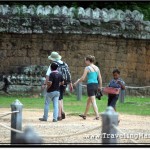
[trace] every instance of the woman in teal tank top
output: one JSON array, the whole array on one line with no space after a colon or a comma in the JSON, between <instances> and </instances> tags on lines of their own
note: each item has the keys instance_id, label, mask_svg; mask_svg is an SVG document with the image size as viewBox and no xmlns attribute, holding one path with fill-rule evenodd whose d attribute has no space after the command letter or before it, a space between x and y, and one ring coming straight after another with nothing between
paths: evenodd
<instances>
[{"instance_id":1,"label":"woman in teal tank top","mask_svg":"<svg viewBox=\"0 0 150 150\"><path fill-rule=\"evenodd\" d=\"M87 76L87 91L88 97L87 102L86 109L84 113L85 114L78 115L84 119L86 119L87 114L89 110L91 103L92 103L96 117L96 118L94 119L99 120L99 116L98 109L96 102L95 93L96 95L97 90L101 90L102 88L102 80L99 68L98 67L94 65L95 57L90 55L86 57L85 60L86 68L85 66L84 72L81 78L77 80L74 84L75 87L79 82L80 82L84 81Z\"/></svg>"}]
</instances>

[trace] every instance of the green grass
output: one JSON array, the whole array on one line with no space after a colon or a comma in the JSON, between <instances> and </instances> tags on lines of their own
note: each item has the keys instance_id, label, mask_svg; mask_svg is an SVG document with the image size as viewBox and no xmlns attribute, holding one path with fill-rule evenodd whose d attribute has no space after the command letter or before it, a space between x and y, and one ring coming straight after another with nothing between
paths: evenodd
<instances>
[{"instance_id":1,"label":"green grass","mask_svg":"<svg viewBox=\"0 0 150 150\"><path fill-rule=\"evenodd\" d=\"M139 115L150 115L150 108L149 110L150 104L150 98L148 97L143 97L145 98L140 97L136 97L126 96L125 101L125 103L123 104L118 101L117 106L117 112L126 114ZM22 104L23 104L23 108L28 109L43 109L44 105L44 98L34 98L18 96L0 96L0 108L10 108L10 104L16 100L14 99L19 99ZM81 101L77 101L75 95L71 95L69 96L65 96L64 99L64 105L65 111L70 113L72 115L76 115L84 112L86 105L86 101L87 97L85 96L84 95ZM106 110L107 104L107 96L103 96L101 101L97 100L97 104L99 109L99 112L103 112ZM89 113L92 114L94 113L92 107L91 108ZM52 109L52 104L51 102L50 109L51 111Z\"/></svg>"}]
</instances>

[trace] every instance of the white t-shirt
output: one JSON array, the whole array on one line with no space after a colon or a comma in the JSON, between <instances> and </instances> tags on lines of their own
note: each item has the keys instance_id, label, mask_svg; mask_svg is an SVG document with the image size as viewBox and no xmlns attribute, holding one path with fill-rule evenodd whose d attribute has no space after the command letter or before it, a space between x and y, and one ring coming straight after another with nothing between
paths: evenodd
<instances>
[{"instance_id":1,"label":"white t-shirt","mask_svg":"<svg viewBox=\"0 0 150 150\"><path fill-rule=\"evenodd\" d=\"M51 72L50 65L47 71L46 76L49 76ZM59 62L57 63L63 64L63 61L60 60L56 62Z\"/></svg>"}]
</instances>

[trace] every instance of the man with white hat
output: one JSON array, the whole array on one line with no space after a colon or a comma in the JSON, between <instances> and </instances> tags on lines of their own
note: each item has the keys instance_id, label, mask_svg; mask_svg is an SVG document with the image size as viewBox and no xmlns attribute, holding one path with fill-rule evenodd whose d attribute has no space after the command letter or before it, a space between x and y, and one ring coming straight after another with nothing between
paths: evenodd
<instances>
[{"instance_id":1,"label":"man with white hat","mask_svg":"<svg viewBox=\"0 0 150 150\"><path fill-rule=\"evenodd\" d=\"M63 95L65 90L67 86L67 83L64 83L66 84L60 86L60 90L59 105L59 113L58 117L59 115L58 119L59 121L63 119L65 119L65 115L63 105ZM64 65L69 69L68 65L61 60L62 57L56 52L52 52L50 56L48 56L48 58L49 60L57 63L60 67ZM46 80L44 86L46 85L49 79L49 76L51 72L50 65L49 67L46 74ZM71 81L70 82L70 91L71 91L73 90L73 86ZM71 79L71 75L70 78Z\"/></svg>"}]
</instances>

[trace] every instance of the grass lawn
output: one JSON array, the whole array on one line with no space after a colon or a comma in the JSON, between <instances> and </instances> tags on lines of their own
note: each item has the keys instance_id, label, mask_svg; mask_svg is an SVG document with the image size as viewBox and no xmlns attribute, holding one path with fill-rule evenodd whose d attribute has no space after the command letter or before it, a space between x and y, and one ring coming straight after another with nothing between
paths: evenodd
<instances>
[{"instance_id":1,"label":"grass lawn","mask_svg":"<svg viewBox=\"0 0 150 150\"><path fill-rule=\"evenodd\" d=\"M128 114L141 115L150 115L150 108L149 110L150 104L150 98L148 97L143 97L145 98L140 97L136 97L126 96L125 101L125 103L123 104L118 101L117 106L117 111L120 113ZM10 108L10 104L16 100L14 99L19 99L25 109L43 109L44 105L44 98L34 98L18 96L6 96L2 95L4 96L0 96L0 108ZM71 95L69 96L65 96L64 99L64 104L65 112L68 112L73 115L77 115L84 112L86 105L86 101L87 97L85 96L84 95L81 101L77 101L75 95ZM107 96L103 96L102 99L103 100L97 100L97 104L99 109L99 112L101 112L105 111L107 104ZM89 113L92 114L94 113L92 107L91 108ZM51 102L50 109L52 112L52 104Z\"/></svg>"}]
</instances>

